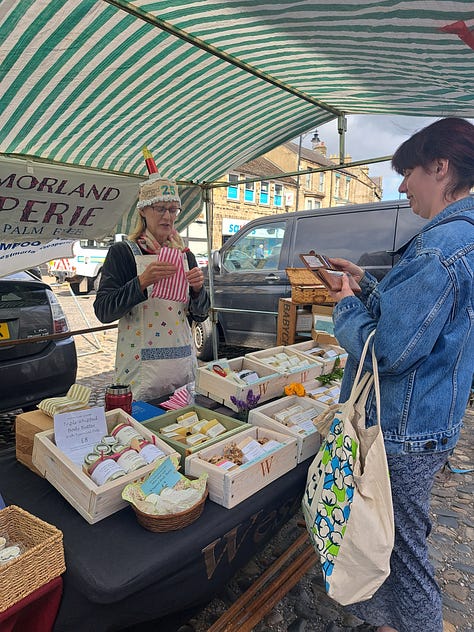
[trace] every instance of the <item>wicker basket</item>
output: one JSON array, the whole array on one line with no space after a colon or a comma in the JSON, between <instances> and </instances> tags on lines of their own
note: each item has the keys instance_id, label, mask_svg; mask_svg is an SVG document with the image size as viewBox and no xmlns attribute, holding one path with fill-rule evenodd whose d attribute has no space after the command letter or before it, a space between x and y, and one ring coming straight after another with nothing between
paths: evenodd
<instances>
[{"instance_id":1,"label":"wicker basket","mask_svg":"<svg viewBox=\"0 0 474 632\"><path fill-rule=\"evenodd\" d=\"M286 272L290 281L292 293L291 296L292 302L298 304L333 304L334 300L330 296L325 286L318 282L317 277L309 270L305 268L286 268Z\"/></svg>"},{"instance_id":2,"label":"wicker basket","mask_svg":"<svg viewBox=\"0 0 474 632\"><path fill-rule=\"evenodd\" d=\"M208 489L206 484L206 490L201 500L188 510L174 514L158 515L147 514L139 510L136 506L132 504L133 511L134 510L139 524L146 529L153 532L164 532L178 530L187 527L200 517L203 511L205 502L208 495Z\"/></svg>"},{"instance_id":3,"label":"wicker basket","mask_svg":"<svg viewBox=\"0 0 474 632\"><path fill-rule=\"evenodd\" d=\"M41 520L35 516L14 505L12 505L0 510L0 535L7 538L8 542L21 544L26 550L17 558L5 564L0 566L0 612L2 612L64 572L65 567L62 532L55 527Z\"/></svg>"}]
</instances>

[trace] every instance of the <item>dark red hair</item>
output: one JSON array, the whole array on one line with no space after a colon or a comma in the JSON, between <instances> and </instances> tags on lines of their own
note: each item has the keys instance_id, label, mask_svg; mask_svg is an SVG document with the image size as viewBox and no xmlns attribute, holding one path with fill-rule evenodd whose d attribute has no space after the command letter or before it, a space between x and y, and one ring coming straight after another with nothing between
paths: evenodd
<instances>
[{"instance_id":1,"label":"dark red hair","mask_svg":"<svg viewBox=\"0 0 474 632\"><path fill-rule=\"evenodd\" d=\"M451 181L445 192L446 196L453 195L466 189L471 189L474 185L474 125L465 119L452 117L438 120L413 135L398 148L392 158L392 168L403 176L405 171L420 166L427 170L433 162L439 159L448 159L451 175Z\"/></svg>"}]
</instances>

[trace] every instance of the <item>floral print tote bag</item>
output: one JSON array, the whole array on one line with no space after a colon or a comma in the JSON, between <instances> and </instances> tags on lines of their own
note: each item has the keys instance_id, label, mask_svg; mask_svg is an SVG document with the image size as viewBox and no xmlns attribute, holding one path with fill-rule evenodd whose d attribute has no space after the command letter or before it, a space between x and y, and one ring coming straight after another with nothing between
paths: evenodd
<instances>
[{"instance_id":1,"label":"floral print tote bag","mask_svg":"<svg viewBox=\"0 0 474 632\"><path fill-rule=\"evenodd\" d=\"M394 526L392 500L387 461L380 424L380 396L377 363L372 347L373 374L367 373L361 377L362 368L372 334L366 341L350 397L346 402L333 408L318 427L325 440L309 469L302 506L306 524L311 540L319 556L328 595L341 604L345 605L369 599L385 580L390 571L390 557L394 542ZM365 404L372 387L375 391L378 424L365 428Z\"/></svg>"}]
</instances>

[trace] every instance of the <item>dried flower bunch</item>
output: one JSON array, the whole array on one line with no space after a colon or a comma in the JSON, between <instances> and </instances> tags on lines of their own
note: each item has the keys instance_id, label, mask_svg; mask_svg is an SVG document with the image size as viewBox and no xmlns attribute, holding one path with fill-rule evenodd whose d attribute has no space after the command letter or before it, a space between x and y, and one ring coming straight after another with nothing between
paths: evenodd
<instances>
[{"instance_id":1,"label":"dried flower bunch","mask_svg":"<svg viewBox=\"0 0 474 632\"><path fill-rule=\"evenodd\" d=\"M241 400L231 394L230 399L235 406L237 406L239 411L247 411L253 409L258 403L260 399L260 395L254 395L253 390L250 388L247 394L246 400Z\"/></svg>"},{"instance_id":2,"label":"dried flower bunch","mask_svg":"<svg viewBox=\"0 0 474 632\"><path fill-rule=\"evenodd\" d=\"M306 396L306 392L304 386L300 383L290 383L290 384L284 387L284 391L285 395L289 396L292 395L296 395L300 397Z\"/></svg>"}]
</instances>

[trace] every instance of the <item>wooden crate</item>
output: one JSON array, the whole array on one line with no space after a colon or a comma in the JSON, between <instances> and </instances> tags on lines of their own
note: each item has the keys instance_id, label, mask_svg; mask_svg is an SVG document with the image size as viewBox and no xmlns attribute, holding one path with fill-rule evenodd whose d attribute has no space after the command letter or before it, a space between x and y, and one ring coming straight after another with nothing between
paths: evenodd
<instances>
[{"instance_id":1,"label":"wooden crate","mask_svg":"<svg viewBox=\"0 0 474 632\"><path fill-rule=\"evenodd\" d=\"M22 413L16 416L15 423L16 455L17 460L34 472L36 475L42 476L41 472L34 466L32 460L34 437L37 433L52 429L54 424L53 418L39 410Z\"/></svg>"},{"instance_id":2,"label":"wooden crate","mask_svg":"<svg viewBox=\"0 0 474 632\"><path fill-rule=\"evenodd\" d=\"M200 450L230 437L248 428L248 424L233 418L197 405L192 405L163 414L156 418L146 421L142 425L171 446L175 450L184 458ZM200 420L209 420L216 419L226 428L226 432L219 435L195 446L189 446L179 441L166 437L159 432L161 428L176 422L177 417L191 411L196 412Z\"/></svg>"},{"instance_id":3,"label":"wooden crate","mask_svg":"<svg viewBox=\"0 0 474 632\"><path fill-rule=\"evenodd\" d=\"M237 407L231 400L231 396L245 401L250 389L254 395L260 395L259 404L274 398L282 396L284 387L287 383L284 377L270 368L247 357L239 357L227 361L230 367L235 373L246 369L256 371L260 378L257 382L247 385L240 385L230 378L224 377L215 373L210 367L213 363L198 368L196 376L196 391L226 406L235 411L239 411Z\"/></svg>"},{"instance_id":4,"label":"wooden crate","mask_svg":"<svg viewBox=\"0 0 474 632\"><path fill-rule=\"evenodd\" d=\"M313 325L311 329L332 335L334 335L333 310L333 306L319 305L313 305L312 307Z\"/></svg>"},{"instance_id":5,"label":"wooden crate","mask_svg":"<svg viewBox=\"0 0 474 632\"><path fill-rule=\"evenodd\" d=\"M334 380L329 383L323 384L317 379L312 380L303 384L306 391L306 396L312 399L318 403L327 406L329 406L338 402L340 397L341 380ZM315 394L315 390L321 391ZM311 394L312 390L314 394Z\"/></svg>"},{"instance_id":6,"label":"wooden crate","mask_svg":"<svg viewBox=\"0 0 474 632\"><path fill-rule=\"evenodd\" d=\"M291 298L293 303L302 304L320 304L329 303L333 305L334 301L329 294L327 288L321 283L316 275L306 268L286 268L286 272L288 276L291 286Z\"/></svg>"},{"instance_id":7,"label":"wooden crate","mask_svg":"<svg viewBox=\"0 0 474 632\"><path fill-rule=\"evenodd\" d=\"M300 463L316 453L320 446L321 440L320 434L315 427L313 432L304 435L274 419L274 415L293 405L299 405L305 410L314 410L316 416L325 411L328 407L308 397L289 396L281 398L277 401L266 404L256 409L250 411L249 418L249 423L259 427L270 429L283 434L287 434L297 440L297 462Z\"/></svg>"},{"instance_id":8,"label":"wooden crate","mask_svg":"<svg viewBox=\"0 0 474 632\"><path fill-rule=\"evenodd\" d=\"M339 358L339 367L343 368L346 363L348 355L344 349L336 344L330 344L317 341L313 339L308 341L297 343L288 347L311 357L316 358L323 365L322 374L330 373L334 368L336 358ZM326 359L318 356L314 356L307 352L317 347L321 347L323 349L330 349L338 353L335 357ZM322 335L319 339L325 339ZM335 340L332 336L331 339Z\"/></svg>"},{"instance_id":9,"label":"wooden crate","mask_svg":"<svg viewBox=\"0 0 474 632\"><path fill-rule=\"evenodd\" d=\"M53 485L87 522L93 524L112 514L128 505L121 497L122 490L128 484L148 475L156 466L152 463L142 468L101 486L97 486L91 478L83 472L82 468L67 457L54 443L54 431L50 430L34 435L33 464L49 482ZM106 413L107 428L110 432L118 423L129 423L146 439L153 442L155 435L121 409L117 409ZM156 444L165 454L179 456L168 444L155 438Z\"/></svg>"},{"instance_id":10,"label":"wooden crate","mask_svg":"<svg viewBox=\"0 0 474 632\"><path fill-rule=\"evenodd\" d=\"M285 379L285 385L294 382L303 382L320 375L323 371L323 364L317 359L311 358L306 354L304 354L290 346L279 346L250 353L244 356L262 364L273 370L272 366L265 364L264 359L281 352L285 352L290 356L294 355L308 362L308 366L302 369L292 370L281 374Z\"/></svg>"},{"instance_id":11,"label":"wooden crate","mask_svg":"<svg viewBox=\"0 0 474 632\"><path fill-rule=\"evenodd\" d=\"M278 306L277 331L277 346L286 345L290 345L296 342L300 338L300 334L298 332L298 309L302 305L294 303L290 298L280 298ZM309 327L308 332L313 328ZM308 313L308 317L313 315Z\"/></svg>"},{"instance_id":12,"label":"wooden crate","mask_svg":"<svg viewBox=\"0 0 474 632\"><path fill-rule=\"evenodd\" d=\"M214 445L186 458L185 463L185 471L187 475L198 476L203 473L208 473L208 480L209 498L214 502L227 508L232 508L253 494L274 481L295 467L297 462L297 451L296 440L288 435L276 432L270 429L260 428L253 426L232 437L232 441L240 440L247 436L258 439L264 437L277 440L284 445L261 460L244 465L231 471L225 471L205 460L211 457L222 453L224 445L230 441Z\"/></svg>"}]
</instances>

